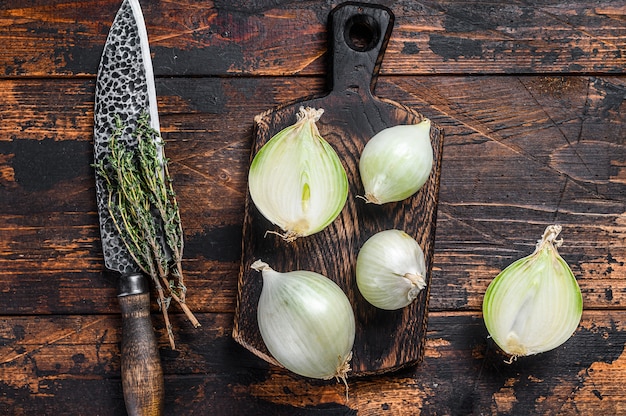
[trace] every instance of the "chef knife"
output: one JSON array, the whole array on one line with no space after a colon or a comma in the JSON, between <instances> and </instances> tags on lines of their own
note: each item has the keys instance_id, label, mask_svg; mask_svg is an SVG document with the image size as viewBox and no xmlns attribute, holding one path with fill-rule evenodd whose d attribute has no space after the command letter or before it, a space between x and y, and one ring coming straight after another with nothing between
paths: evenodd
<instances>
[{"instance_id":1,"label":"chef knife","mask_svg":"<svg viewBox=\"0 0 626 416\"><path fill-rule=\"evenodd\" d=\"M148 112L151 127L159 132L159 124L154 79L146 29L140 5L138 0L124 0L117 13L107 38L98 71L95 92L94 127L94 158L96 164L106 159L108 154L108 143L115 130L117 116L125 125L118 142L130 150L137 146L137 139L131 135L137 125L139 117ZM96 191L103 251L106 269L120 273L119 300L122 316L121 374L125 404L129 415L158 415L162 413L164 389L162 369L156 340L150 316L150 292L148 280L131 257L116 229L107 207L108 191L102 177L96 173Z\"/></svg>"}]
</instances>

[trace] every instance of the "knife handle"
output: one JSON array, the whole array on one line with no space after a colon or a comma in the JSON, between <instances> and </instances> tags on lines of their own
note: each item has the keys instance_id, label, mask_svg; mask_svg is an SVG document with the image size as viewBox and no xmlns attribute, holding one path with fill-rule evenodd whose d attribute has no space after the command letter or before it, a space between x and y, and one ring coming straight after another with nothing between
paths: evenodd
<instances>
[{"instance_id":1,"label":"knife handle","mask_svg":"<svg viewBox=\"0 0 626 416\"><path fill-rule=\"evenodd\" d=\"M150 315L150 294L149 287L146 277L140 273L122 275L120 282L120 291L118 296L122 317L121 374L124 398L128 415L133 416L161 415L163 411L164 386L163 375L159 353Z\"/></svg>"}]
</instances>

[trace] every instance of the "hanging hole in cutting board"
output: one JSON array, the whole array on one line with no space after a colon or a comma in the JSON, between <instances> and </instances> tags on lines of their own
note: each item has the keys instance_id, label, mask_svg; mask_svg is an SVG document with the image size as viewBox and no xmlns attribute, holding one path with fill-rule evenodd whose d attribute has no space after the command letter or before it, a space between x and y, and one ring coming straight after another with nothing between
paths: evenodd
<instances>
[{"instance_id":1,"label":"hanging hole in cutting board","mask_svg":"<svg viewBox=\"0 0 626 416\"><path fill-rule=\"evenodd\" d=\"M371 16L362 14L358 14L349 18L344 29L344 38L348 46L352 49L359 52L366 52L376 47L380 38L380 27L377 21Z\"/></svg>"}]
</instances>

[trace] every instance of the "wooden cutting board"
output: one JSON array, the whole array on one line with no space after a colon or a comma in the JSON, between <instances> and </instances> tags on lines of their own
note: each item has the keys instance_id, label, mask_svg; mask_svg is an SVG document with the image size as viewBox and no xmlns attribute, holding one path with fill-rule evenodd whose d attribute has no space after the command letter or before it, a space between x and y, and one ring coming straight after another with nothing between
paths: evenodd
<instances>
[{"instance_id":1,"label":"wooden cutting board","mask_svg":"<svg viewBox=\"0 0 626 416\"><path fill-rule=\"evenodd\" d=\"M356 332L350 376L385 373L418 363L422 359L426 330L429 287L432 264L443 137L442 130L432 123L431 140L434 152L434 165L429 180L418 193L404 201L380 206L367 203L356 195L364 195L358 168L359 157L366 142L380 130L400 124L412 124L420 122L424 116L400 104L372 95L377 75L393 25L393 13L385 7L370 4L344 3L333 10L329 17L329 38L332 60L330 93L322 97L312 98L268 111L256 117L251 159L272 136L284 128L295 123L297 110L303 106L325 109L317 125L321 134L336 150L346 170L350 186L347 203L339 217L322 232L287 243L275 234L266 234L267 230L281 231L259 214L248 192L243 231L243 251L238 286L238 298L233 335L234 339L258 356L271 363L279 365L270 355L263 342L258 329L256 311L262 287L262 274L249 268L256 259L262 259L277 271L310 270L320 273L335 281L345 291L355 311ZM396 228L403 230L416 239L425 253L428 285L411 305L399 311L384 311L371 306L359 293L355 279L355 264L359 249L368 238L379 231Z\"/></svg>"}]
</instances>

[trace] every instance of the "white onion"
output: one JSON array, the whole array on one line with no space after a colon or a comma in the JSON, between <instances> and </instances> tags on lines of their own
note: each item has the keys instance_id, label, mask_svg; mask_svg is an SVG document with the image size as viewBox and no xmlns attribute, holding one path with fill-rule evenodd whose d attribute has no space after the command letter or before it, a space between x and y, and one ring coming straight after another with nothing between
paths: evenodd
<instances>
[{"instance_id":1,"label":"white onion","mask_svg":"<svg viewBox=\"0 0 626 416\"><path fill-rule=\"evenodd\" d=\"M345 382L349 367L355 335L355 320L353 310L347 297L338 285L323 275L314 272L301 270L282 273L273 270L264 262L258 260L250 266L263 274L263 286L258 305L257 315L259 328L263 340L272 356L287 369L302 376L320 379L328 379L335 377Z\"/></svg>"},{"instance_id":2,"label":"white onion","mask_svg":"<svg viewBox=\"0 0 626 416\"><path fill-rule=\"evenodd\" d=\"M403 200L416 193L425 183L429 177L433 163L433 152L430 137L430 120L424 118L420 123L412 125L399 125L385 129L378 133L368 141L362 152L359 163L359 169L365 192L364 200L371 203L381 204Z\"/></svg>"},{"instance_id":3,"label":"white onion","mask_svg":"<svg viewBox=\"0 0 626 416\"><path fill-rule=\"evenodd\" d=\"M249 188L251 198L261 214L271 222L282 229L284 239L290 241L319 232L326 227L338 216L346 202L348 193L348 182L345 170L336 152L321 136L316 125L324 110L301 107L297 117L298 121L275 135L258 151L251 164L249 174Z\"/></svg>"},{"instance_id":4,"label":"white onion","mask_svg":"<svg viewBox=\"0 0 626 416\"><path fill-rule=\"evenodd\" d=\"M426 286L425 277L426 269L423 251L415 240L403 231L397 230L387 230L375 234L366 241L359 252L356 265L356 278L358 289L367 301L378 308L388 310L396 310L409 305Z\"/></svg>"},{"instance_id":5,"label":"white onion","mask_svg":"<svg viewBox=\"0 0 626 416\"><path fill-rule=\"evenodd\" d=\"M547 227L541 240L538 241L535 251L530 255L514 262L503 270L489 285L486 291L483 303L483 315L488 332L499 347L513 358L546 352L559 346L569 339L579 324L582 314L582 295L577 282L569 266L559 254L557 248L563 242L556 239L561 230L560 225L552 225Z\"/></svg>"}]
</instances>

